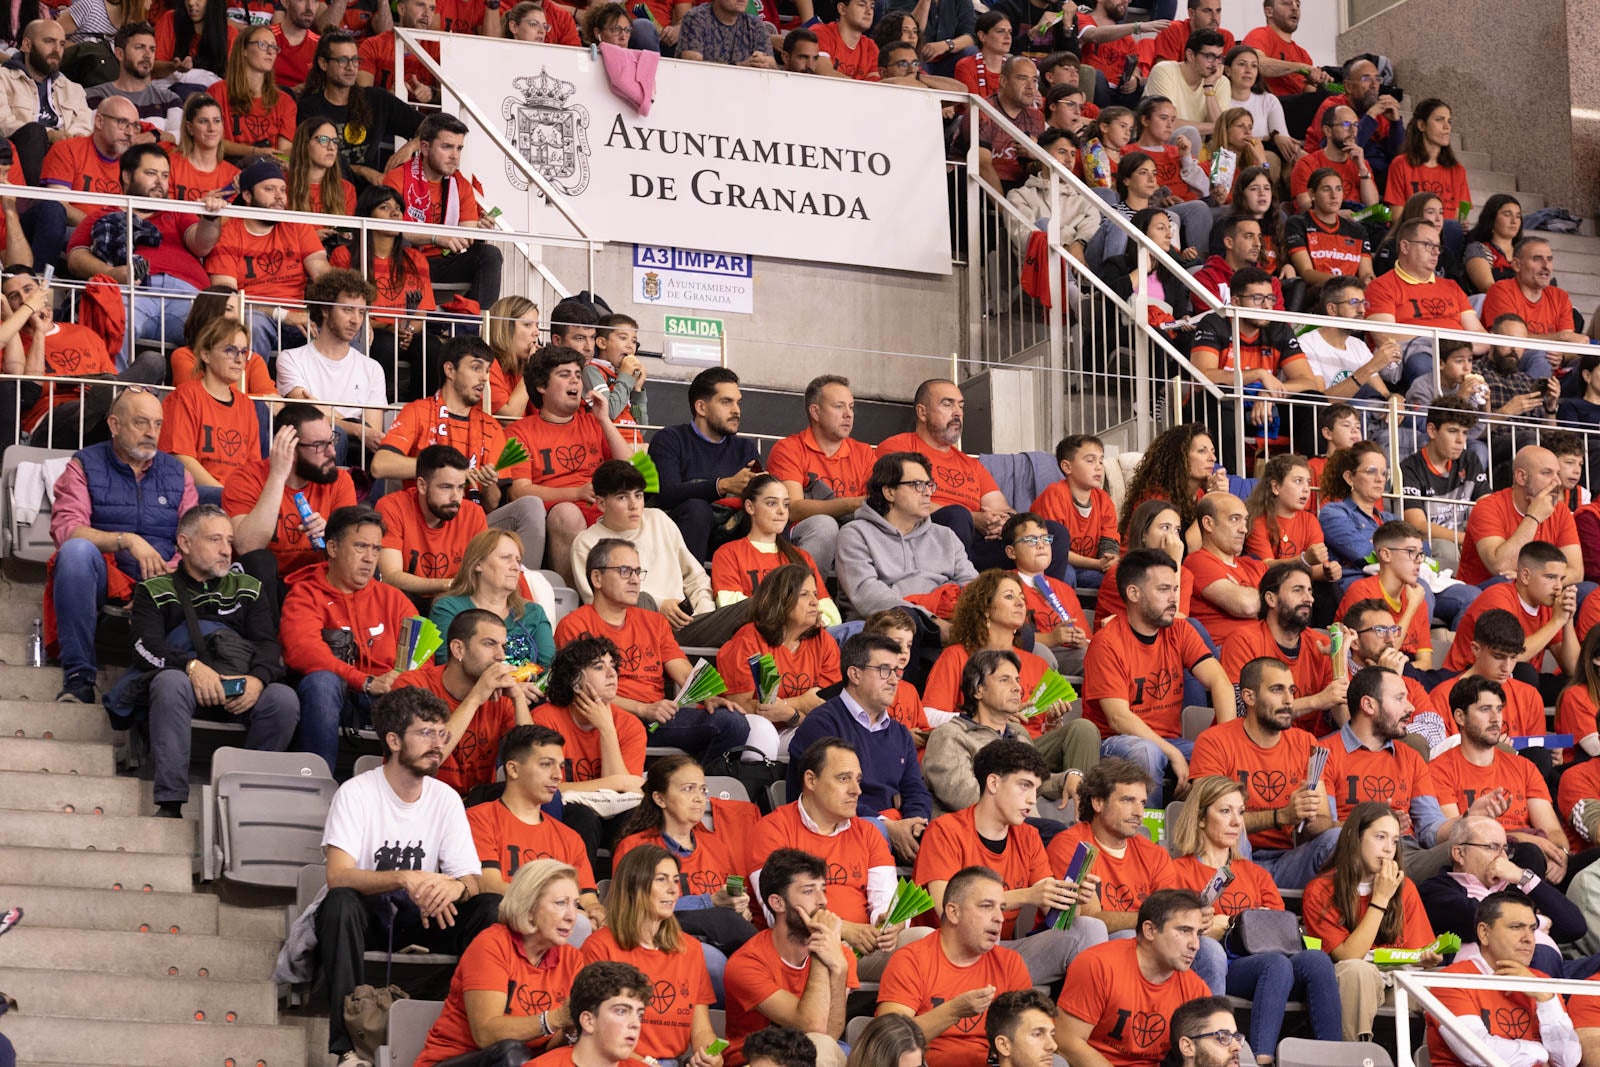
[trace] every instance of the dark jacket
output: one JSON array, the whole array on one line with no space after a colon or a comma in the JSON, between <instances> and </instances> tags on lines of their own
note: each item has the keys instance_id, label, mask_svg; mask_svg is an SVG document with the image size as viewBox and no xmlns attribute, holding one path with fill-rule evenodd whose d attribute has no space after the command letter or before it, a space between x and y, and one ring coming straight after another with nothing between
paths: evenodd
<instances>
[{"instance_id":1,"label":"dark jacket","mask_svg":"<svg viewBox=\"0 0 1600 1067\"><path fill-rule=\"evenodd\" d=\"M734 475L752 461L760 465L759 447L753 439L731 435L716 443L710 442L699 433L691 422L663 428L654 435L649 445L649 455L658 467L660 490L651 505L668 511L687 501L697 499L714 501L720 498L715 486L718 479Z\"/></svg>"},{"instance_id":2,"label":"dark jacket","mask_svg":"<svg viewBox=\"0 0 1600 1067\"><path fill-rule=\"evenodd\" d=\"M94 529L107 532L137 533L164 559L170 559L175 553L179 506L184 495L186 472L181 462L168 453L157 451L144 478L137 477L129 465L117 457L110 442L103 442L80 450L75 457L84 472L86 485L92 506L91 522ZM118 568L136 579L140 572L137 562L126 549L116 554Z\"/></svg>"},{"instance_id":3,"label":"dark jacket","mask_svg":"<svg viewBox=\"0 0 1600 1067\"><path fill-rule=\"evenodd\" d=\"M189 595L202 635L221 625L250 641L253 653L248 673L267 685L282 680L285 674L277 632L277 620L262 593L261 583L254 577L233 570L210 582L196 583L181 564L174 572L140 582L135 589L132 604L132 633L134 640L134 667L154 671L185 668L195 657L188 641L185 616L176 587L181 582Z\"/></svg>"},{"instance_id":4,"label":"dark jacket","mask_svg":"<svg viewBox=\"0 0 1600 1067\"><path fill-rule=\"evenodd\" d=\"M897 808L904 818L932 818L932 797L924 783L913 737L904 725L890 718L888 729L869 733L850 712L841 694L813 709L795 731L790 744L790 760L788 766L788 795L798 797L801 791L802 755L814 741L829 737L840 737L852 743L860 760L862 777L857 813L860 817L875 817L885 810Z\"/></svg>"},{"instance_id":5,"label":"dark jacket","mask_svg":"<svg viewBox=\"0 0 1600 1067\"><path fill-rule=\"evenodd\" d=\"M1431 925L1436 932L1453 932L1460 936L1464 944L1477 942L1476 915L1478 901L1469 897L1466 889L1447 869L1419 884L1418 891ZM1586 935L1587 923L1581 911L1565 897L1557 886L1541 877L1525 895L1538 912L1551 920L1550 936L1558 945L1574 941Z\"/></svg>"}]
</instances>

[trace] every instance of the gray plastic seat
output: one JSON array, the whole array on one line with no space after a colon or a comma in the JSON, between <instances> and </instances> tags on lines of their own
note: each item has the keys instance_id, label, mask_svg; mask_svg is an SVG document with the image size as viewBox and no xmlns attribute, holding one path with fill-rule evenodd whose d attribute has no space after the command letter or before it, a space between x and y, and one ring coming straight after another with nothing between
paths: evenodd
<instances>
[{"instance_id":1,"label":"gray plastic seat","mask_svg":"<svg viewBox=\"0 0 1600 1067\"><path fill-rule=\"evenodd\" d=\"M742 781L732 776L706 776L706 785L710 796L728 800L733 800L749 802L751 799Z\"/></svg>"},{"instance_id":2,"label":"gray plastic seat","mask_svg":"<svg viewBox=\"0 0 1600 1067\"><path fill-rule=\"evenodd\" d=\"M329 808L337 786L322 759L314 754L265 752L223 746L214 753L210 784L202 790L202 876L206 881L220 877L245 884L290 888L297 885L303 866L322 862L321 840Z\"/></svg>"},{"instance_id":3,"label":"gray plastic seat","mask_svg":"<svg viewBox=\"0 0 1600 1067\"><path fill-rule=\"evenodd\" d=\"M376 1067L410 1067L420 1055L431 1027L442 1011L445 1002L406 999L395 1001L389 1012L387 1043L378 1049Z\"/></svg>"},{"instance_id":4,"label":"gray plastic seat","mask_svg":"<svg viewBox=\"0 0 1600 1067\"><path fill-rule=\"evenodd\" d=\"M352 775L358 775L382 766L383 757L375 754L367 754L357 758L353 765Z\"/></svg>"},{"instance_id":5,"label":"gray plastic seat","mask_svg":"<svg viewBox=\"0 0 1600 1067\"><path fill-rule=\"evenodd\" d=\"M51 508L47 498L33 522L23 525L17 521L13 504L13 498L17 469L21 464L29 462L40 463L74 455L74 449L47 448L22 445L12 445L4 449L1 497L0 507L4 509L3 538L0 542L0 550L4 556L41 564L48 563L57 548L50 534Z\"/></svg>"},{"instance_id":6,"label":"gray plastic seat","mask_svg":"<svg viewBox=\"0 0 1600 1067\"><path fill-rule=\"evenodd\" d=\"M1393 1067L1393 1061L1388 1051L1374 1042L1344 1041L1322 1041L1293 1037L1280 1040L1277 1052L1278 1067Z\"/></svg>"},{"instance_id":7,"label":"gray plastic seat","mask_svg":"<svg viewBox=\"0 0 1600 1067\"><path fill-rule=\"evenodd\" d=\"M577 591L563 586L554 589L554 608L550 615L550 623L553 629L568 614L581 606L581 600Z\"/></svg>"}]
</instances>

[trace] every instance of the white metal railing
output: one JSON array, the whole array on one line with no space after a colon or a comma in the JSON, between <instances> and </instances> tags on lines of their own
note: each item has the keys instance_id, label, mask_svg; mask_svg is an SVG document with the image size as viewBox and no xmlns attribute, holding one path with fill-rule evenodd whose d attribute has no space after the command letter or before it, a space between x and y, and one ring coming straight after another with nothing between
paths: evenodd
<instances>
[{"instance_id":1,"label":"white metal railing","mask_svg":"<svg viewBox=\"0 0 1600 1067\"><path fill-rule=\"evenodd\" d=\"M1443 972L1435 970L1399 970L1394 975L1394 987L1397 1067L1414 1067L1411 1036L1410 998L1414 998L1435 1024L1465 1045L1473 1054L1490 1067L1507 1067L1506 1063L1474 1034L1461 1026L1454 1015L1433 995L1432 990L1438 988L1532 993L1549 993L1564 997L1575 995L1588 996L1600 994L1600 983L1560 978L1532 978Z\"/></svg>"}]
</instances>

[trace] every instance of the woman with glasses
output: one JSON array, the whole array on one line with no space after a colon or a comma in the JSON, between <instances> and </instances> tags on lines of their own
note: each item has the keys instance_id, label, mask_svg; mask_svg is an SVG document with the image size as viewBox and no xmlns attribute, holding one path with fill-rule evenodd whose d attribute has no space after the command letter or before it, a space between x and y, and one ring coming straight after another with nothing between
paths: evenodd
<instances>
[{"instance_id":1,"label":"woman with glasses","mask_svg":"<svg viewBox=\"0 0 1600 1067\"><path fill-rule=\"evenodd\" d=\"M619 48L627 48L631 39L633 20L620 3L611 2L593 5L585 10L582 25L582 38L585 45L609 44Z\"/></svg>"},{"instance_id":2,"label":"woman with glasses","mask_svg":"<svg viewBox=\"0 0 1600 1067\"><path fill-rule=\"evenodd\" d=\"M1309 882L1303 894L1303 914L1305 934L1322 940L1322 949L1334 959L1342 1011L1341 1038L1346 1041L1371 1040L1376 1013L1388 998L1389 977L1366 958L1376 948L1426 949L1436 938L1415 885L1400 867L1400 824L1386 804L1368 802L1355 805L1346 815L1328 871ZM1423 954L1421 966L1430 969L1442 963L1441 957L1431 952Z\"/></svg>"},{"instance_id":3,"label":"woman with glasses","mask_svg":"<svg viewBox=\"0 0 1600 1067\"><path fill-rule=\"evenodd\" d=\"M295 129L286 171L289 210L338 215L352 214L357 199L353 184L341 176L338 133L332 122L319 118L310 118Z\"/></svg>"},{"instance_id":4,"label":"woman with glasses","mask_svg":"<svg viewBox=\"0 0 1600 1067\"><path fill-rule=\"evenodd\" d=\"M838 644L822 626L817 583L813 570L803 565L787 564L772 571L759 583L751 600L751 621L743 626L719 649L716 666L730 689L726 696L744 712L751 728L747 743L772 759L787 746L792 733L807 714L824 701L818 690L842 680ZM750 663L751 657L771 655L778 672L776 689L758 694Z\"/></svg>"},{"instance_id":5,"label":"woman with glasses","mask_svg":"<svg viewBox=\"0 0 1600 1067\"><path fill-rule=\"evenodd\" d=\"M532 43L545 43L550 27L542 0L521 0L506 16L503 34L506 38Z\"/></svg>"},{"instance_id":6,"label":"woman with glasses","mask_svg":"<svg viewBox=\"0 0 1600 1067\"><path fill-rule=\"evenodd\" d=\"M708 829L702 822L711 807L705 776L699 764L687 754L676 754L656 760L645 777L643 802L636 808L614 852L613 863L619 865L630 851L645 845L660 847L675 857L679 865L681 894L674 909L680 927L716 950L716 956L706 953L714 985L720 990L727 957L757 933L751 922L751 900L741 881L748 871L738 827L730 824ZM730 878L739 876L738 893L729 892Z\"/></svg>"},{"instance_id":7,"label":"woman with glasses","mask_svg":"<svg viewBox=\"0 0 1600 1067\"><path fill-rule=\"evenodd\" d=\"M781 480L770 474L757 474L748 482L741 496L743 510L750 518L750 530L746 537L720 546L713 555L710 577L714 597L719 608L738 603L751 597L764 578L780 566L799 565L809 569L817 591L819 612L824 626L837 626L842 620L838 606L826 593L826 586L813 558L783 535L789 524L789 496Z\"/></svg>"},{"instance_id":8,"label":"woman with glasses","mask_svg":"<svg viewBox=\"0 0 1600 1067\"><path fill-rule=\"evenodd\" d=\"M1239 780L1210 775L1191 782L1190 793L1171 830L1171 846L1177 858L1172 866L1178 886L1204 894L1224 868L1233 876L1211 903L1213 911L1203 935L1223 942L1235 915L1249 909L1285 910L1282 897L1271 875L1262 866L1240 856L1238 847L1244 828L1246 798ZM1271 953L1229 956L1226 982L1227 994L1253 1001L1249 1040L1260 1064L1272 1064L1281 1031L1285 1003L1293 998L1306 1002L1315 1039L1337 1042L1341 1033L1340 996L1333 962L1325 952L1310 949L1291 956Z\"/></svg>"},{"instance_id":9,"label":"woman with glasses","mask_svg":"<svg viewBox=\"0 0 1600 1067\"><path fill-rule=\"evenodd\" d=\"M1371 281L1374 274L1369 245L1364 229L1341 213L1344 195L1342 178L1336 169L1325 167L1313 171L1306 185L1312 196L1311 206L1305 214L1292 217L1285 226L1284 247L1291 264L1308 285L1321 286L1336 276L1354 276L1364 284Z\"/></svg>"},{"instance_id":10,"label":"woman with glasses","mask_svg":"<svg viewBox=\"0 0 1600 1067\"><path fill-rule=\"evenodd\" d=\"M259 25L239 33L230 50L224 79L210 86L206 92L220 105L223 122L222 150L225 157L243 167L254 161L288 153L292 145L297 117L294 97L276 87L273 70L280 48L270 26Z\"/></svg>"},{"instance_id":11,"label":"woman with glasses","mask_svg":"<svg viewBox=\"0 0 1600 1067\"><path fill-rule=\"evenodd\" d=\"M464 550L459 571L451 585L433 603L430 617L441 633L446 633L458 613L475 608L489 611L506 622L505 659L514 665L535 664L548 668L555 654L552 626L544 609L537 603L522 596L523 568L523 547L520 537L511 530L489 529L475 535ZM447 648L440 648L435 662L447 662ZM530 700L543 699L530 693Z\"/></svg>"},{"instance_id":12,"label":"woman with glasses","mask_svg":"<svg viewBox=\"0 0 1600 1067\"><path fill-rule=\"evenodd\" d=\"M231 286L213 285L203 290L194 298L184 325L182 346L175 349L170 356L170 379L176 385L199 379L203 369L195 354L197 340L204 328L215 319L230 317L241 322L245 321L243 294ZM248 353L242 390L252 396L276 396L276 385L263 358L253 350Z\"/></svg>"},{"instance_id":13,"label":"woman with glasses","mask_svg":"<svg viewBox=\"0 0 1600 1067\"><path fill-rule=\"evenodd\" d=\"M220 504L223 483L231 473L262 458L260 427L256 407L237 385L244 379L247 359L250 353L248 332L236 317L212 319L200 332L195 341L195 352L201 371L200 379L186 381L168 394L163 403L164 420L159 443L161 449L176 456L193 477L202 503Z\"/></svg>"}]
</instances>

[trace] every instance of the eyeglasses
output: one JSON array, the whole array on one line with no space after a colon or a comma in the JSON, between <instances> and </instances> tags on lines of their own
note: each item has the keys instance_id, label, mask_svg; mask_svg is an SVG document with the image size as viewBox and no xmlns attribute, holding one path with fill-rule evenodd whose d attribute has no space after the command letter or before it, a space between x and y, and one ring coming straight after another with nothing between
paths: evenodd
<instances>
[{"instance_id":1,"label":"eyeglasses","mask_svg":"<svg viewBox=\"0 0 1600 1067\"><path fill-rule=\"evenodd\" d=\"M1349 298L1343 302L1350 307L1359 311L1365 311L1369 305L1368 301L1363 298Z\"/></svg>"},{"instance_id":2,"label":"eyeglasses","mask_svg":"<svg viewBox=\"0 0 1600 1067\"><path fill-rule=\"evenodd\" d=\"M896 61L891 61L885 64L885 69L894 70L909 70L914 69L916 65L916 61L912 60L900 60Z\"/></svg>"},{"instance_id":3,"label":"eyeglasses","mask_svg":"<svg viewBox=\"0 0 1600 1067\"><path fill-rule=\"evenodd\" d=\"M625 580L631 580L635 578L642 580L647 576L648 572L646 568L631 566L611 566L594 569L615 571Z\"/></svg>"},{"instance_id":4,"label":"eyeglasses","mask_svg":"<svg viewBox=\"0 0 1600 1067\"><path fill-rule=\"evenodd\" d=\"M1245 1035L1237 1031L1220 1030L1209 1032L1193 1035L1192 1040L1198 1040L1202 1038L1210 1038L1222 1045L1242 1045L1245 1039Z\"/></svg>"},{"instance_id":5,"label":"eyeglasses","mask_svg":"<svg viewBox=\"0 0 1600 1067\"><path fill-rule=\"evenodd\" d=\"M1374 466L1357 469L1356 473L1371 477L1386 477L1387 469Z\"/></svg>"},{"instance_id":6,"label":"eyeglasses","mask_svg":"<svg viewBox=\"0 0 1600 1067\"><path fill-rule=\"evenodd\" d=\"M1462 842L1462 847L1474 847L1483 849L1487 851L1492 855L1504 855L1507 851L1507 845L1503 843Z\"/></svg>"},{"instance_id":7,"label":"eyeglasses","mask_svg":"<svg viewBox=\"0 0 1600 1067\"><path fill-rule=\"evenodd\" d=\"M258 41L250 41L250 45L261 50L266 54L271 55L276 55L282 50L276 43L269 41Z\"/></svg>"},{"instance_id":8,"label":"eyeglasses","mask_svg":"<svg viewBox=\"0 0 1600 1067\"><path fill-rule=\"evenodd\" d=\"M128 119L111 116L101 116L108 123L120 130L127 131L137 131L142 125L138 119Z\"/></svg>"},{"instance_id":9,"label":"eyeglasses","mask_svg":"<svg viewBox=\"0 0 1600 1067\"><path fill-rule=\"evenodd\" d=\"M1031 547L1048 546L1052 545L1054 540L1054 536L1050 534L1036 534L1023 536L1016 539L1012 544L1019 545L1026 545Z\"/></svg>"},{"instance_id":10,"label":"eyeglasses","mask_svg":"<svg viewBox=\"0 0 1600 1067\"><path fill-rule=\"evenodd\" d=\"M347 68L359 64L359 55L353 55L351 56L331 56L323 57L331 64Z\"/></svg>"},{"instance_id":11,"label":"eyeglasses","mask_svg":"<svg viewBox=\"0 0 1600 1067\"><path fill-rule=\"evenodd\" d=\"M1357 128L1358 122L1345 121L1343 122L1335 122L1331 124L1333 129L1352 130Z\"/></svg>"},{"instance_id":12,"label":"eyeglasses","mask_svg":"<svg viewBox=\"0 0 1600 1067\"><path fill-rule=\"evenodd\" d=\"M227 345L214 350L230 359L238 359L248 354L248 349L235 345Z\"/></svg>"},{"instance_id":13,"label":"eyeglasses","mask_svg":"<svg viewBox=\"0 0 1600 1067\"><path fill-rule=\"evenodd\" d=\"M930 480L908 480L894 483L892 484L897 487L907 487L920 494L931 494L935 488L935 483Z\"/></svg>"},{"instance_id":14,"label":"eyeglasses","mask_svg":"<svg viewBox=\"0 0 1600 1067\"><path fill-rule=\"evenodd\" d=\"M1408 559L1414 560L1421 558L1424 554L1424 550L1419 547L1389 546L1386 551L1397 553Z\"/></svg>"},{"instance_id":15,"label":"eyeglasses","mask_svg":"<svg viewBox=\"0 0 1600 1067\"><path fill-rule=\"evenodd\" d=\"M1263 294L1234 294L1234 299L1239 306L1263 308L1271 307L1275 300L1273 293Z\"/></svg>"},{"instance_id":16,"label":"eyeglasses","mask_svg":"<svg viewBox=\"0 0 1600 1067\"><path fill-rule=\"evenodd\" d=\"M883 680L898 679L905 675L905 668L887 664L864 665L860 669L864 671L876 671Z\"/></svg>"},{"instance_id":17,"label":"eyeglasses","mask_svg":"<svg viewBox=\"0 0 1600 1067\"><path fill-rule=\"evenodd\" d=\"M1223 53L1206 51L1206 52L1197 53L1198 58L1203 61L1212 62L1220 62L1223 58Z\"/></svg>"},{"instance_id":18,"label":"eyeglasses","mask_svg":"<svg viewBox=\"0 0 1600 1067\"><path fill-rule=\"evenodd\" d=\"M330 147L335 146L338 142L336 137L328 135L313 135L310 139L311 142L323 147Z\"/></svg>"},{"instance_id":19,"label":"eyeglasses","mask_svg":"<svg viewBox=\"0 0 1600 1067\"><path fill-rule=\"evenodd\" d=\"M409 731L411 735L419 737L430 742L444 743L450 738L450 730L445 727L426 727Z\"/></svg>"},{"instance_id":20,"label":"eyeglasses","mask_svg":"<svg viewBox=\"0 0 1600 1067\"><path fill-rule=\"evenodd\" d=\"M300 441L297 447L317 452L333 452L336 442L332 437L321 441Z\"/></svg>"},{"instance_id":21,"label":"eyeglasses","mask_svg":"<svg viewBox=\"0 0 1600 1067\"><path fill-rule=\"evenodd\" d=\"M1383 637L1390 637L1395 636L1401 633L1401 628L1397 625L1379 625L1370 627L1357 629L1356 633L1373 633Z\"/></svg>"},{"instance_id":22,"label":"eyeglasses","mask_svg":"<svg viewBox=\"0 0 1600 1067\"><path fill-rule=\"evenodd\" d=\"M1438 242L1419 240L1414 239L1405 242L1419 247L1428 251L1436 253L1440 251L1442 245Z\"/></svg>"}]
</instances>

